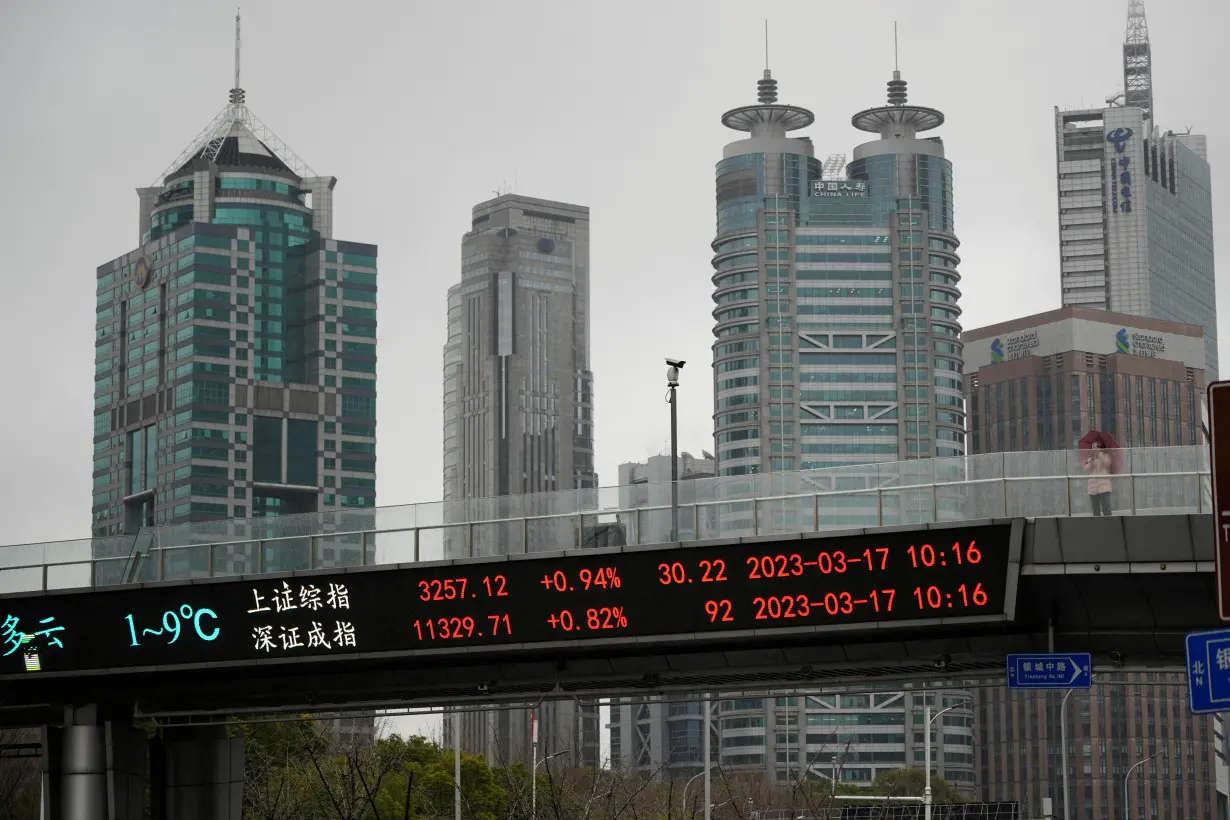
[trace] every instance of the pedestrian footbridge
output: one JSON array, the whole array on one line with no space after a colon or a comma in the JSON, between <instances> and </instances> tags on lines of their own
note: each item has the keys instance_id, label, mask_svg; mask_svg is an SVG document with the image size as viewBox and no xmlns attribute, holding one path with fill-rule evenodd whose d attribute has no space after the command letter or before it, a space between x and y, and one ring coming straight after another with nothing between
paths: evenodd
<instances>
[{"instance_id":1,"label":"pedestrian footbridge","mask_svg":"<svg viewBox=\"0 0 1230 820\"><path fill-rule=\"evenodd\" d=\"M131 536L0 548L0 683L5 692L0 721L23 726L54 721L66 705L118 701L161 714L497 701L850 682L1003 676L1006 653L1054 650L1093 652L1096 664L1179 668L1185 632L1217 624L1207 450L1192 447L1125 451L1123 473L1115 477L1115 516L1091 517L1074 453L1024 453L683 482L676 541L670 540L669 487L649 486L157 528Z\"/></svg>"}]
</instances>

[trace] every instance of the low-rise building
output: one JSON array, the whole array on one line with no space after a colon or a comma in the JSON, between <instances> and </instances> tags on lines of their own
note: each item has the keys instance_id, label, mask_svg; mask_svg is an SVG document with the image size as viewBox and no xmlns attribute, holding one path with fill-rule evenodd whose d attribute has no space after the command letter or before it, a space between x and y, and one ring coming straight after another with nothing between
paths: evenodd
<instances>
[{"instance_id":1,"label":"low-rise building","mask_svg":"<svg viewBox=\"0 0 1230 820\"><path fill-rule=\"evenodd\" d=\"M1205 342L1201 327L1080 307L1067 307L964 332L965 394L968 416L968 453L1070 449L1092 428L1109 433L1124 447L1195 445L1200 439L1205 377Z\"/></svg>"}]
</instances>

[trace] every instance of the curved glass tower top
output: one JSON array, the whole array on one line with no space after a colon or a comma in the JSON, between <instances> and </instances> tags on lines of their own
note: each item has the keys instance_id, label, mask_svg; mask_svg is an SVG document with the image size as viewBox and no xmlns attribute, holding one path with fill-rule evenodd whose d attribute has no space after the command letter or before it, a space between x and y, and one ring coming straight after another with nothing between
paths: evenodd
<instances>
[{"instance_id":1,"label":"curved glass tower top","mask_svg":"<svg viewBox=\"0 0 1230 820\"><path fill-rule=\"evenodd\" d=\"M965 453L957 241L953 225L952 169L939 138L923 135L944 123L941 111L908 103L905 82L897 71L889 82L887 104L854 114L853 127L879 136L854 148L849 163L843 153L819 160L810 136L790 136L816 119L809 109L777 103L776 84L766 71L757 105L735 108L722 116L723 124L748 136L726 145L716 168L716 236L713 243L715 440L720 475L802 470ZM852 509L851 524L862 515Z\"/></svg>"}]
</instances>

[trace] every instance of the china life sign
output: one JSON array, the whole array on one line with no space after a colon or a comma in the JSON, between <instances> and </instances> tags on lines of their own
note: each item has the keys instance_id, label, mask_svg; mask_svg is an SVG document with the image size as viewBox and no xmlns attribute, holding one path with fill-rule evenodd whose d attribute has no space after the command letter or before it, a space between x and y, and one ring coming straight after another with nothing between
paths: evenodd
<instances>
[{"instance_id":1,"label":"china life sign","mask_svg":"<svg viewBox=\"0 0 1230 820\"><path fill-rule=\"evenodd\" d=\"M867 197L867 182L859 180L815 180L812 184L812 195L818 197Z\"/></svg>"},{"instance_id":2,"label":"china life sign","mask_svg":"<svg viewBox=\"0 0 1230 820\"><path fill-rule=\"evenodd\" d=\"M1109 187L1112 211L1116 213L1132 213L1132 190L1131 157L1125 153L1125 147L1134 134L1133 128L1119 127L1108 132L1106 138L1114 150L1109 162Z\"/></svg>"}]
</instances>

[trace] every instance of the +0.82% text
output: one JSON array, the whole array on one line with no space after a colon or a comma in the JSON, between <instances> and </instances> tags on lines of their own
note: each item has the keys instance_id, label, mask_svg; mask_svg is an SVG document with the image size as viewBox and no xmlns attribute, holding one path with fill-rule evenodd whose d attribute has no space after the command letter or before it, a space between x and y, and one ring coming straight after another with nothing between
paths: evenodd
<instances>
[{"instance_id":1,"label":"+0.82% text","mask_svg":"<svg viewBox=\"0 0 1230 820\"><path fill-rule=\"evenodd\" d=\"M596 606L577 610L569 609L552 610L546 621L553 631L569 632L578 631L603 632L628 628L628 619L622 606ZM572 577L562 569L545 573L538 583L548 592L578 592L620 589L624 583L614 566L582 567Z\"/></svg>"},{"instance_id":2,"label":"+0.82% text","mask_svg":"<svg viewBox=\"0 0 1230 820\"><path fill-rule=\"evenodd\" d=\"M488 613L484 615L447 616L415 619L411 624L416 638L422 642L444 641L510 635L512 631L511 617L507 611ZM508 585L506 576L502 574L489 574L473 581L467 577L435 579L421 579L417 581L418 600L425 603L450 602L483 599L499 600L508 597Z\"/></svg>"},{"instance_id":3,"label":"+0.82% text","mask_svg":"<svg viewBox=\"0 0 1230 820\"><path fill-rule=\"evenodd\" d=\"M904 548L873 547L857 551L824 548L813 554L786 552L746 556L742 568L730 566L726 559L712 558L691 562L677 561L663 562L658 565L658 583L667 587L683 584L728 582L736 571L744 576L740 581L771 581L825 577L831 583L849 580L862 587L856 578L891 571L910 571L976 565L982 562L982 554L975 540L967 544L957 541L949 548L936 548L930 544L910 545ZM860 610L876 613L906 615L938 610L976 610L988 605L990 599L980 583L962 583L947 591L934 584L917 585L896 602L897 588L872 588L860 594L847 590L830 591L816 597L806 593L756 596L751 599L754 621L772 621L808 618L814 616L850 616ZM735 606L730 599L715 597L702 604L710 624L728 624L737 621ZM685 563L695 563L691 572Z\"/></svg>"}]
</instances>

